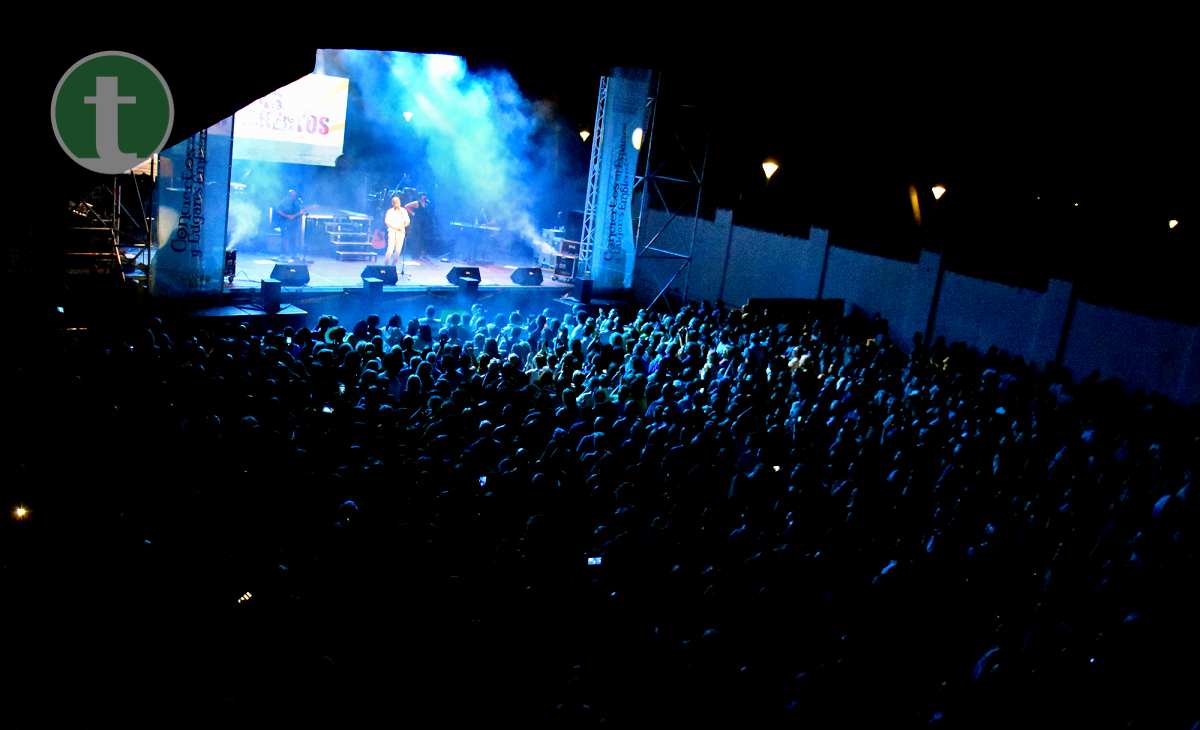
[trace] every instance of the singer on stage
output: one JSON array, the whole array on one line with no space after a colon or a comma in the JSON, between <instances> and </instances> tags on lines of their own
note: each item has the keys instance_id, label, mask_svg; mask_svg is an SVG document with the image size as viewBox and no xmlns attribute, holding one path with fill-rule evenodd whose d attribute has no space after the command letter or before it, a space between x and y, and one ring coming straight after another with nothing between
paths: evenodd
<instances>
[{"instance_id":1,"label":"singer on stage","mask_svg":"<svg viewBox=\"0 0 1200 730\"><path fill-rule=\"evenodd\" d=\"M385 217L385 224L388 230L388 246L385 257L384 265L393 265L400 260L404 244L406 228L411 224L411 218L407 209L401 205L401 200L398 196L392 198L392 205Z\"/></svg>"}]
</instances>

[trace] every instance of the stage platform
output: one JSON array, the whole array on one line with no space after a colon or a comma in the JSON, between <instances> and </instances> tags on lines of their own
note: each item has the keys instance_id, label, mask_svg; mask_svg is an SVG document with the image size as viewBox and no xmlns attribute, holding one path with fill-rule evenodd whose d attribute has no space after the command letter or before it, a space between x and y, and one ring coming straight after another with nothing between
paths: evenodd
<instances>
[{"instance_id":1,"label":"stage platform","mask_svg":"<svg viewBox=\"0 0 1200 730\"><path fill-rule=\"evenodd\" d=\"M480 291L487 291L496 289L555 290L558 295L568 294L572 286L568 283L552 281L552 272L543 271L543 284L530 286L514 284L510 277L518 267L514 265L480 264L434 260L405 261L405 276L399 278L396 285L385 286L385 292L418 290L422 291L458 289L445 278L452 266L478 266L481 278ZM303 288L316 292L363 287L362 272L365 266L372 265L371 261L344 261L321 257L308 258L309 283ZM269 278L274 267L283 262L265 254L250 252L239 252L235 276L232 285L227 285L226 290L235 292L259 289L263 279ZM382 256L374 263L382 266Z\"/></svg>"},{"instance_id":2,"label":"stage platform","mask_svg":"<svg viewBox=\"0 0 1200 730\"><path fill-rule=\"evenodd\" d=\"M261 289L262 280L270 277L274 266L284 263L268 254L239 251L233 283L225 286L218 307L212 305L191 314L217 322L245 324L255 331L291 326L312 326L321 314L333 314L347 324L374 314L386 318L396 313L406 319L421 316L426 306L432 305L442 311L467 311L473 303L481 304L492 314L512 311L547 312L556 317L564 317L580 304L571 297L573 287L570 283L553 281L551 272L543 271L542 285L517 285L510 279L516 265L490 264L425 260L404 262L406 276L374 293L365 287L362 277L364 266L373 265L368 261L341 261L326 257L310 258L308 262L309 284L302 286L282 285L279 302L284 309L276 314L266 314ZM479 267L481 282L477 289L455 286L445 276L454 265ZM594 310L597 303L585 308Z\"/></svg>"}]
</instances>

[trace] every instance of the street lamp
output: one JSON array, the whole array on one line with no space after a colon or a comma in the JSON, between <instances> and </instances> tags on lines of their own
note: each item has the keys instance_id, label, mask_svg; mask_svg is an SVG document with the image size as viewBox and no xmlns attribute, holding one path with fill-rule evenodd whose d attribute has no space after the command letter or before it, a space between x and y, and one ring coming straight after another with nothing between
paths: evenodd
<instances>
[{"instance_id":1,"label":"street lamp","mask_svg":"<svg viewBox=\"0 0 1200 730\"><path fill-rule=\"evenodd\" d=\"M768 182L778 170L780 166L775 160L769 158L762 163L762 168Z\"/></svg>"}]
</instances>

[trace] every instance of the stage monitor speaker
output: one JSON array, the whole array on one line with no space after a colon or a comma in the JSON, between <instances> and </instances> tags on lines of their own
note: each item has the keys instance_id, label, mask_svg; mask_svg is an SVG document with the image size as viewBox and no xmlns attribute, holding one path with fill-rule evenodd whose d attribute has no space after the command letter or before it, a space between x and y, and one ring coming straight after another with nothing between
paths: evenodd
<instances>
[{"instance_id":1,"label":"stage monitor speaker","mask_svg":"<svg viewBox=\"0 0 1200 730\"><path fill-rule=\"evenodd\" d=\"M511 275L511 281L515 284L523 286L532 286L541 285L543 281L543 273L541 269L537 267L522 267L514 270Z\"/></svg>"},{"instance_id":2,"label":"stage monitor speaker","mask_svg":"<svg viewBox=\"0 0 1200 730\"><path fill-rule=\"evenodd\" d=\"M591 302L593 285L593 279L576 278L573 283L573 292L574 298L581 302L586 304Z\"/></svg>"},{"instance_id":3,"label":"stage monitor speaker","mask_svg":"<svg viewBox=\"0 0 1200 730\"><path fill-rule=\"evenodd\" d=\"M262 308L269 314L274 314L280 311L281 305L281 294L282 282L276 278L261 279L261 288Z\"/></svg>"},{"instance_id":4,"label":"stage monitor speaker","mask_svg":"<svg viewBox=\"0 0 1200 730\"><path fill-rule=\"evenodd\" d=\"M273 269L270 278L279 281L285 286L306 286L310 280L308 268L307 264L276 264Z\"/></svg>"},{"instance_id":5,"label":"stage monitor speaker","mask_svg":"<svg viewBox=\"0 0 1200 730\"><path fill-rule=\"evenodd\" d=\"M481 281L480 271L478 267L456 266L451 268L446 277L449 282L456 286L477 289Z\"/></svg>"},{"instance_id":6,"label":"stage monitor speaker","mask_svg":"<svg viewBox=\"0 0 1200 730\"><path fill-rule=\"evenodd\" d=\"M397 270L395 266L373 265L369 265L363 268L361 275L362 279L374 278L382 281L384 285L396 285L398 280Z\"/></svg>"}]
</instances>

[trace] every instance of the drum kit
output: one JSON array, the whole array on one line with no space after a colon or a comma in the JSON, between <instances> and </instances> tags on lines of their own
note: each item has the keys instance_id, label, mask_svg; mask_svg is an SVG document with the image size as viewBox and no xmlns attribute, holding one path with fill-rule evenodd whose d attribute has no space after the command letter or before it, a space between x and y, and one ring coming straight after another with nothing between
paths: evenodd
<instances>
[{"instance_id":1,"label":"drum kit","mask_svg":"<svg viewBox=\"0 0 1200 730\"><path fill-rule=\"evenodd\" d=\"M419 198L420 194L416 187L404 186L402 187L386 187L378 189L374 192L368 194L368 200L374 203L376 207L383 208L390 207L392 197L401 197L402 203L406 203Z\"/></svg>"},{"instance_id":2,"label":"drum kit","mask_svg":"<svg viewBox=\"0 0 1200 730\"><path fill-rule=\"evenodd\" d=\"M387 185L385 181L376 177L375 181L380 187L371 187L372 191L367 196L369 202L374 204L376 208L381 210L390 207L392 198L399 197L404 206L419 198L426 193L414 185L412 176L407 172L402 172L400 176L400 181L392 185Z\"/></svg>"}]
</instances>

